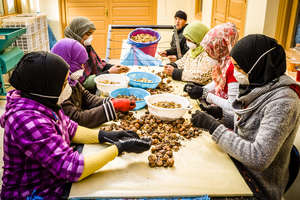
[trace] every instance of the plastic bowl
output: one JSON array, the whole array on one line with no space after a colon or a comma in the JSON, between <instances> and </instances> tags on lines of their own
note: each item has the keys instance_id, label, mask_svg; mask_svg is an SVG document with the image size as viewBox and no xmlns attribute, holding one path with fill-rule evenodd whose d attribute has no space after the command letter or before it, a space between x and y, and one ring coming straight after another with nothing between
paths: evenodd
<instances>
[{"instance_id":1,"label":"plastic bowl","mask_svg":"<svg viewBox=\"0 0 300 200\"><path fill-rule=\"evenodd\" d=\"M152 89L156 88L159 83L161 82L161 78L158 76L152 73L144 72L130 72L126 74L129 78L130 79L129 84L130 86L142 88L152 88ZM144 78L153 81L150 83L143 82L139 81L137 81L135 80L142 79Z\"/></svg>"},{"instance_id":2,"label":"plastic bowl","mask_svg":"<svg viewBox=\"0 0 300 200\"><path fill-rule=\"evenodd\" d=\"M103 74L98 76L94 78L97 88L104 96L108 96L110 92L119 88L124 88L128 87L129 78L126 76L122 74ZM107 80L114 82L119 82L119 84L109 84L101 83L101 81L104 81Z\"/></svg>"},{"instance_id":3,"label":"plastic bowl","mask_svg":"<svg viewBox=\"0 0 300 200\"><path fill-rule=\"evenodd\" d=\"M160 94L148 96L145 97L145 100L148 106L149 113L162 120L167 120L169 121L178 119L182 117L183 117L186 112L187 111L191 109L190 103L189 102L187 98L180 96L168 93L163 93L165 94ZM175 109L167 108L163 108L155 106L154 107L153 103L161 102L159 101L171 101L181 105L181 108L173 108Z\"/></svg>"},{"instance_id":4,"label":"plastic bowl","mask_svg":"<svg viewBox=\"0 0 300 200\"><path fill-rule=\"evenodd\" d=\"M135 97L143 99L147 96L151 95L150 94L149 92L143 89L139 88L120 88L115 90L111 92L110 93L110 97L115 98L119 95L135 96ZM143 101L136 101L136 108L135 106L134 110L139 110L145 107L146 104L145 100L141 100Z\"/></svg>"}]
</instances>

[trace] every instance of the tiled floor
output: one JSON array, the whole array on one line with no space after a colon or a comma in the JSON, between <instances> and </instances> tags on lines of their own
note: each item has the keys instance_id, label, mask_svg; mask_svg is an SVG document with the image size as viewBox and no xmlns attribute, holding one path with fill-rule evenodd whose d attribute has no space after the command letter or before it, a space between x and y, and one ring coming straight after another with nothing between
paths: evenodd
<instances>
[{"instance_id":1,"label":"tiled floor","mask_svg":"<svg viewBox=\"0 0 300 200\"><path fill-rule=\"evenodd\" d=\"M299 191L300 185L300 174L298 174L298 176L295 182L285 196L285 200L299 200L300 194L300 189ZM3 165L3 159L2 161L3 153L3 128L0 128L0 167L0 189L2 184L2 179L1 179L3 171L2 167ZM298 150L300 150L300 130L299 128L295 141L295 145L297 146ZM0 101L0 114L1 116L4 111L5 105L5 101L1 100Z\"/></svg>"}]
</instances>

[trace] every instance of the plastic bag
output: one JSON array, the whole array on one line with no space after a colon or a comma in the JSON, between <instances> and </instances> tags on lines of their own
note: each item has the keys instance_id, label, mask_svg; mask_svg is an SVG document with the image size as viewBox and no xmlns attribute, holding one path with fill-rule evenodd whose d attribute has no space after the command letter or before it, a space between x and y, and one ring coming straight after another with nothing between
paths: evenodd
<instances>
[{"instance_id":1,"label":"plastic bag","mask_svg":"<svg viewBox=\"0 0 300 200\"><path fill-rule=\"evenodd\" d=\"M125 55L124 58L121 62L122 65L131 66L135 65L142 66L161 66L162 64L163 63L159 60L151 56L144 53L144 52L137 48L133 46L131 46L129 50Z\"/></svg>"}]
</instances>

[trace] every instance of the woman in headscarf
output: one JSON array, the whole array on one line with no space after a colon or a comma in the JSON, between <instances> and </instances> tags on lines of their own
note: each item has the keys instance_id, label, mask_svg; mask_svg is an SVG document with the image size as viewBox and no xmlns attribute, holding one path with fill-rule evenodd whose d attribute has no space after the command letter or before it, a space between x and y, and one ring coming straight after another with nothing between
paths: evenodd
<instances>
[{"instance_id":1,"label":"woman in headscarf","mask_svg":"<svg viewBox=\"0 0 300 200\"><path fill-rule=\"evenodd\" d=\"M59 104L68 96L68 66L63 59L56 55L46 52L32 52L24 56L19 62L10 79L10 84L17 90L8 91L7 98L6 109L0 120L1 127L4 128L4 168L2 180L1 199L25 199L35 191L35 194L46 199L60 199L66 183L73 182L80 180L91 174L123 152L142 152L150 148L150 141L139 138L136 133L128 131L108 132L89 129L78 125L67 117L60 108ZM113 144L105 149L92 155L84 156L73 150L70 146L70 142L77 143L98 143L109 142Z\"/></svg>"},{"instance_id":2,"label":"woman in headscarf","mask_svg":"<svg viewBox=\"0 0 300 200\"><path fill-rule=\"evenodd\" d=\"M91 92L95 94L96 88L96 84L94 81L95 76L106 73L121 73L126 72L130 69L128 67L121 65L114 65L107 63L98 56L91 43L93 39L92 35L96 29L94 24L86 17L75 17L71 22L65 29L64 32L65 37L70 38L76 40L85 46L86 50L88 54L88 59L84 66L84 77L81 81L82 85Z\"/></svg>"},{"instance_id":3,"label":"woman in headscarf","mask_svg":"<svg viewBox=\"0 0 300 200\"><path fill-rule=\"evenodd\" d=\"M207 103L218 105L216 106L210 106L206 107L201 104L200 103L200 107L204 110L218 118L222 118L223 114L222 113L223 111L232 112L231 103L237 98L239 85L235 77L236 72L230 58L229 54L232 48L238 40L238 33L236 28L233 23L225 23L216 26L209 31L204 38L201 43L201 44L207 53L215 62L213 69L212 77L213 81L209 84L204 87L199 86L192 84L187 84L184 89L189 94L191 98L196 99L200 98L206 100Z\"/></svg>"},{"instance_id":4,"label":"woman in headscarf","mask_svg":"<svg viewBox=\"0 0 300 200\"><path fill-rule=\"evenodd\" d=\"M200 43L209 29L206 26L199 22L194 22L188 25L187 25L183 32L183 36L186 38L186 42L189 48L188 52L180 59L173 63L170 63L164 66L164 73L171 76L174 80L195 82L199 84L204 85L211 81L211 71L212 73L211 59L207 55L207 54L200 44Z\"/></svg>"},{"instance_id":5,"label":"woman in headscarf","mask_svg":"<svg viewBox=\"0 0 300 200\"><path fill-rule=\"evenodd\" d=\"M195 126L206 129L212 134L212 139L226 152L236 160L239 167L246 181L257 199L265 199L280 200L284 192L288 182L289 176L289 170L290 154L299 124L300 116L300 88L298 84L288 76L284 74L286 70L286 58L284 49L277 43L275 39L259 34L253 34L242 38L233 48L230 54L233 59L235 69L241 73L247 81L240 82L241 87L238 98L233 103L234 115L226 117L224 123L234 125L234 130L230 130L210 115L206 113L198 111L192 115L191 121Z\"/></svg>"},{"instance_id":6,"label":"woman in headscarf","mask_svg":"<svg viewBox=\"0 0 300 200\"><path fill-rule=\"evenodd\" d=\"M81 85L80 80L84 78L83 74L84 72L83 65L88 60L88 56L86 50L80 43L73 39L65 38L56 43L51 52L56 54L60 56L69 64L70 68L68 81L72 89L72 94L70 98L69 98L61 104L65 114L80 125L85 127L92 128L100 126L102 123L116 119L116 111L126 112L133 109L135 106L135 101L127 99L121 99L101 98L93 94L92 94Z\"/></svg>"}]
</instances>

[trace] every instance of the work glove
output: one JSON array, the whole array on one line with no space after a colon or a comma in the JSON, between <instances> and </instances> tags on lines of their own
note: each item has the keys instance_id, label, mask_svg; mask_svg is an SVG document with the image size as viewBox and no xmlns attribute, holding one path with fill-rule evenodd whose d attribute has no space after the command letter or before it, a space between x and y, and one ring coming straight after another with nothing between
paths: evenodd
<instances>
[{"instance_id":1,"label":"work glove","mask_svg":"<svg viewBox=\"0 0 300 200\"><path fill-rule=\"evenodd\" d=\"M205 99L207 97L203 95L206 94L207 94L207 90L201 86L199 86L195 84L191 83L187 83L184 87L184 91L187 92L192 99L197 99L201 98Z\"/></svg>"},{"instance_id":2,"label":"work glove","mask_svg":"<svg viewBox=\"0 0 300 200\"><path fill-rule=\"evenodd\" d=\"M151 139L149 138L143 138L139 139L135 138L128 138L124 140L120 140L116 142L113 143L117 146L119 155L120 155L124 152L133 153L141 153L150 149L151 145Z\"/></svg>"},{"instance_id":3,"label":"work glove","mask_svg":"<svg viewBox=\"0 0 300 200\"><path fill-rule=\"evenodd\" d=\"M126 112L131 110L135 108L136 105L135 100L129 99L118 98L114 98L111 100L116 111Z\"/></svg>"},{"instance_id":4,"label":"work glove","mask_svg":"<svg viewBox=\"0 0 300 200\"><path fill-rule=\"evenodd\" d=\"M207 105L209 106L204 106L203 104L199 104L200 107L202 111L204 111L210 115L217 119L222 119L223 115L223 112L221 107L217 106Z\"/></svg>"},{"instance_id":5,"label":"work glove","mask_svg":"<svg viewBox=\"0 0 300 200\"><path fill-rule=\"evenodd\" d=\"M113 143L118 141L122 139L126 139L131 138L139 139L140 137L133 131L127 131L123 130L119 131L106 131L100 130L98 134L98 139L99 143L110 142L108 143Z\"/></svg>"},{"instance_id":6,"label":"work glove","mask_svg":"<svg viewBox=\"0 0 300 200\"><path fill-rule=\"evenodd\" d=\"M209 132L211 135L219 125L221 125L222 124L210 115L204 112L197 110L196 113L192 114L192 116L191 121L194 126L200 128L210 131Z\"/></svg>"}]
</instances>

